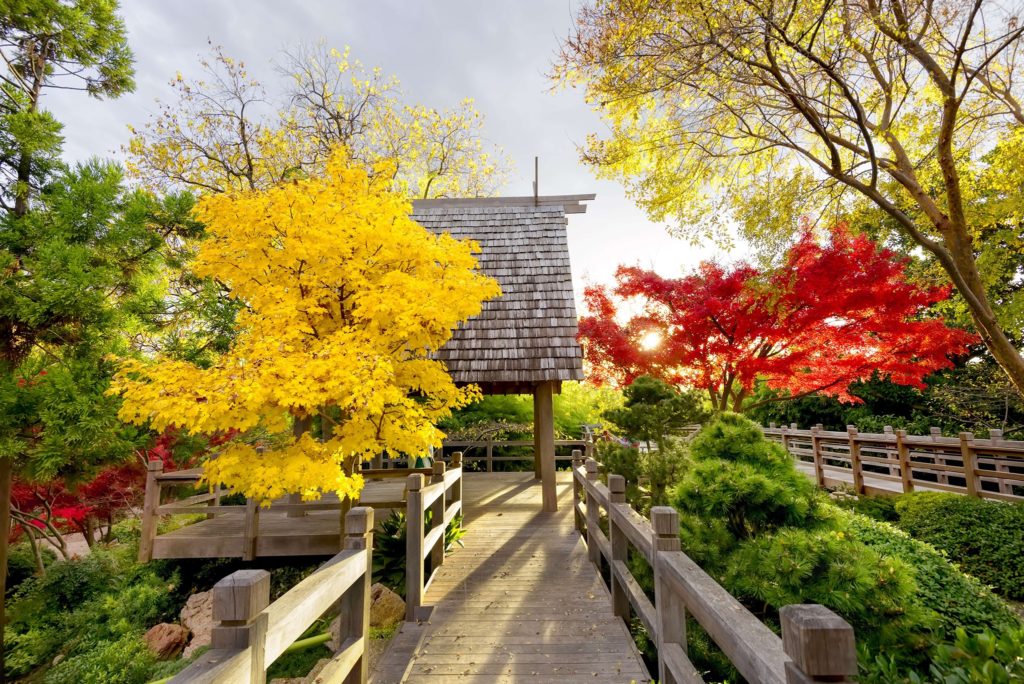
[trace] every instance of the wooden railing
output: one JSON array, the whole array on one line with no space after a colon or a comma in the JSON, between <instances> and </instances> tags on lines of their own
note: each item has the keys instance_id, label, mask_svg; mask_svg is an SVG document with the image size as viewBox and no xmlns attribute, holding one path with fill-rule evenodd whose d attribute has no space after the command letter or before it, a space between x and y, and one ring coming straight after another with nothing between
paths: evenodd
<instances>
[{"instance_id":1,"label":"wooden railing","mask_svg":"<svg viewBox=\"0 0 1024 684\"><path fill-rule=\"evenodd\" d=\"M441 461L434 463L430 484L426 484L424 475L419 473L408 475L407 485L406 528L406 621L425 620L429 617L432 607L423 605L423 597L433 575L445 561L445 532L452 520L462 512L462 453L456 452L452 456L450 469ZM431 572L429 578L426 573L428 559Z\"/></svg>"},{"instance_id":2,"label":"wooden railing","mask_svg":"<svg viewBox=\"0 0 1024 684\"><path fill-rule=\"evenodd\" d=\"M340 648L316 678L320 684L354 684L366 682L368 673L366 647L369 637L369 615L374 517L372 508L360 507L352 510L346 516L344 550L273 603L269 603L270 575L266 570L240 570L218 582L213 589L213 617L217 623L212 632L212 648L171 680L172 684L266 684L266 669L319 618L340 602L339 631L334 637Z\"/></svg>"},{"instance_id":3,"label":"wooden railing","mask_svg":"<svg viewBox=\"0 0 1024 684\"><path fill-rule=\"evenodd\" d=\"M517 447L534 447L533 439L523 440L500 440L486 439L484 440L444 440L441 454L454 448L462 453L464 463L483 463L486 472L494 472L494 463L509 462L534 462L534 453L513 455L495 455L495 450ZM571 449L586 449L588 442L584 440L555 440L555 461L572 462Z\"/></svg>"},{"instance_id":4,"label":"wooden railing","mask_svg":"<svg viewBox=\"0 0 1024 684\"><path fill-rule=\"evenodd\" d=\"M575 453L573 483L576 527L586 540L589 558L600 569L603 562L609 569L613 611L629 624L631 613L639 619L658 648L658 680L663 684L693 683L704 681L687 656L686 617L691 614L746 680L760 684L790 684L831 681L847 681L858 671L853 630L847 622L821 605L794 605L781 608L782 638L776 635L680 550L678 513L671 507L653 507L649 522L625 502L625 480L619 475L609 474L607 487L598 480L598 462ZM650 599L630 572L628 561L630 547L647 560L654 573L654 599ZM602 510L606 516L609 536L601 530Z\"/></svg>"},{"instance_id":5,"label":"wooden railing","mask_svg":"<svg viewBox=\"0 0 1024 684\"><path fill-rule=\"evenodd\" d=\"M311 512L338 511L340 516L353 506L351 500L300 502L297 497L289 497L287 501L276 501L268 508L261 508L257 500L249 499L243 504L225 505L221 499L232 491L218 486L212 492L168 502L163 501L168 490L178 487L195 485L202 480L202 468L164 472L162 462L152 461L148 466L138 560L145 563L153 559L159 521L165 515L204 513L209 518L234 514L240 519L237 536L222 555L226 557L240 557L244 560L252 560L258 556L260 519L266 512L283 513L290 517L300 518ZM435 469L359 469L365 480L397 479L417 475L430 477L435 473ZM404 509L407 505L407 488L399 497L392 500L376 497L365 505L378 509ZM461 454L453 454L450 459L454 465L447 478L461 477Z\"/></svg>"},{"instance_id":6,"label":"wooden railing","mask_svg":"<svg viewBox=\"0 0 1024 684\"><path fill-rule=\"evenodd\" d=\"M767 437L782 444L819 486L851 485L857 494L893 494L910 492L920 489L945 491L983 498L1017 501L1024 500L1024 441L1004 440L999 430L991 430L989 439L979 439L964 431L956 438L943 437L939 428L932 428L928 436L909 435L904 431L885 427L883 433L860 433L855 426L849 426L845 432L824 430L819 426L802 430L793 425L781 428L771 424L763 430Z\"/></svg>"}]
</instances>

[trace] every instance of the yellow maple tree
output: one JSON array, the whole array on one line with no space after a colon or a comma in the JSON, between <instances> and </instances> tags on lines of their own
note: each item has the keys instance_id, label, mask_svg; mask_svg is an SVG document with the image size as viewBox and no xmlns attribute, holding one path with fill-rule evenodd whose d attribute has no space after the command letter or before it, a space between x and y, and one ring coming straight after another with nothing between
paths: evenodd
<instances>
[{"instance_id":1,"label":"yellow maple tree","mask_svg":"<svg viewBox=\"0 0 1024 684\"><path fill-rule=\"evenodd\" d=\"M322 175L284 182L268 188L206 195L197 204L196 217L206 225L207 237L200 245L194 266L196 274L223 282L245 307L236 322L237 336L232 348L207 369L178 359L123 360L112 391L124 396L121 419L161 430L173 425L194 433L237 432L204 467L206 480L231 486L264 502L295 491L310 500L329 490L354 499L363 483L354 465L379 453L421 454L444 436L434 424L452 410L480 396L477 387L456 387L443 364L429 355L447 341L456 325L479 312L483 301L501 294L497 283L476 269L476 244L430 233L410 218L411 205L405 195L393 191L386 168L370 173L338 152L327 161ZM289 426L317 415L325 422L324 441Z\"/></svg>"}]
</instances>

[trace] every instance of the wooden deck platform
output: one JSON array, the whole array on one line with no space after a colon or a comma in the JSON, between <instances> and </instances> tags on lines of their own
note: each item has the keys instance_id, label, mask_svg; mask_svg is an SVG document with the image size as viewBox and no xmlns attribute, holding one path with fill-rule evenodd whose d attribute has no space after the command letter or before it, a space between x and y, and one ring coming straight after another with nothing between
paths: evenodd
<instances>
[{"instance_id":1,"label":"wooden deck platform","mask_svg":"<svg viewBox=\"0 0 1024 684\"><path fill-rule=\"evenodd\" d=\"M607 589L586 556L586 549L573 528L571 472L557 473L558 513L541 513L541 487L531 473L466 474L464 478L465 546L449 555L427 590L424 604L435 606L428 621L403 624L369 680L374 684L391 684L400 682L442 684L447 682L500 684L512 682L609 683L650 682L650 678L623 621L613 616Z\"/></svg>"}]
</instances>

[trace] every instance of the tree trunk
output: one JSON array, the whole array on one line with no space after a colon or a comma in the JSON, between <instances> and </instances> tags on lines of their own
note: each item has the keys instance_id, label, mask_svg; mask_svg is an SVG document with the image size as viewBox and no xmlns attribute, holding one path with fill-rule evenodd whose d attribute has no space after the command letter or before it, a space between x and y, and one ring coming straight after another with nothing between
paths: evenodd
<instances>
[{"instance_id":1,"label":"tree trunk","mask_svg":"<svg viewBox=\"0 0 1024 684\"><path fill-rule=\"evenodd\" d=\"M42 576L45 572L45 563L44 563L39 543L31 526L25 526L25 532L28 539L35 563L37 576Z\"/></svg>"}]
</instances>

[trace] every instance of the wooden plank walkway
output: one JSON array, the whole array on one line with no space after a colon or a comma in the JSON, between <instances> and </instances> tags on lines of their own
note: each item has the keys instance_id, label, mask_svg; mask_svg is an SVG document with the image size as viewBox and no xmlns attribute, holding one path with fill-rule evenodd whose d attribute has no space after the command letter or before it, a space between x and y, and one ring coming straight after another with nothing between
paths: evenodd
<instances>
[{"instance_id":1,"label":"wooden plank walkway","mask_svg":"<svg viewBox=\"0 0 1024 684\"><path fill-rule=\"evenodd\" d=\"M578 682L612 683L649 682L650 678L624 623L612 614L609 594L573 527L571 473L558 472L558 513L541 513L541 487L531 473L467 473L464 478L465 546L449 556L427 590L424 604L435 606L428 622L403 624L369 680L374 684L421 683L501 684L515 682L572 684Z\"/></svg>"}]
</instances>

